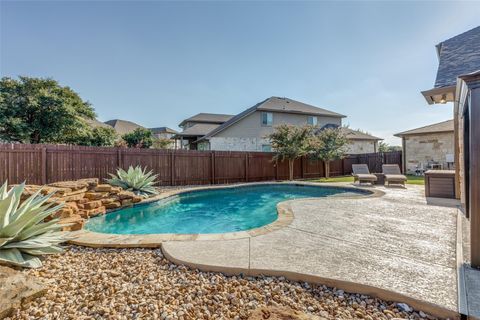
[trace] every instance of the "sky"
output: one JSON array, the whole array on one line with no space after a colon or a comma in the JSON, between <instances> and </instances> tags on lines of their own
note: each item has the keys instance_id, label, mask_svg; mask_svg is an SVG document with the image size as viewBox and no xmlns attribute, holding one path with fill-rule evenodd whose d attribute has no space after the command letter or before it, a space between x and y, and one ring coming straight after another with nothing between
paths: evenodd
<instances>
[{"instance_id":1,"label":"sky","mask_svg":"<svg viewBox=\"0 0 480 320\"><path fill-rule=\"evenodd\" d=\"M343 123L354 129L358 128L385 139L388 144L400 145L400 140L392 134L452 118L452 104L428 106L420 91L432 89L438 64L435 44L480 25L480 2L400 1L376 2L224 1L166 2L158 1L13 1L0 0L0 75L9 77L26 76L52 78L73 89L93 105L100 120L121 119L133 121L146 127L167 126L177 130L181 120L200 112L236 114L270 96L287 97L347 115Z\"/></svg>"}]
</instances>

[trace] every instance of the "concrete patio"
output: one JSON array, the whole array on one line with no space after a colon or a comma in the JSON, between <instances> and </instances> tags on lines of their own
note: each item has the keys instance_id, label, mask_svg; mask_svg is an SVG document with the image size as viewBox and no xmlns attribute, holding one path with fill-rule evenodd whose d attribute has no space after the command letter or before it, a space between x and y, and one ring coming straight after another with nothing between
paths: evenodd
<instances>
[{"instance_id":1,"label":"concrete patio","mask_svg":"<svg viewBox=\"0 0 480 320\"><path fill-rule=\"evenodd\" d=\"M407 189L375 187L387 193L383 197L356 199L329 198L297 200L289 202L294 215L293 223L281 229L258 236L234 240L198 241L170 241L162 244L163 253L173 261L201 269L230 273L282 275L290 279L321 283L351 291L369 294L385 299L404 302L414 307L437 316L456 317L458 308L457 287L457 208L427 204L422 186L408 185Z\"/></svg>"}]
</instances>

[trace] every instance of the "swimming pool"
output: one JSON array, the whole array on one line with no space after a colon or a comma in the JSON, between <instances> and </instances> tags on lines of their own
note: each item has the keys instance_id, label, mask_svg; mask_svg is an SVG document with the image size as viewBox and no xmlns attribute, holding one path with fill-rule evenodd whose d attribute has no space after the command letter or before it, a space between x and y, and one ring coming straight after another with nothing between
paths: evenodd
<instances>
[{"instance_id":1,"label":"swimming pool","mask_svg":"<svg viewBox=\"0 0 480 320\"><path fill-rule=\"evenodd\" d=\"M220 188L187 192L151 203L119 210L105 215L94 217L87 222L85 229L96 232L115 234L148 234L171 233L177 234L222 233L247 230L260 227L274 222L277 218L276 204L282 201L294 199L316 197L326 197L340 194L345 195L357 195L363 191L344 188L337 188L322 186L314 186L287 184L263 184L228 188Z\"/></svg>"}]
</instances>

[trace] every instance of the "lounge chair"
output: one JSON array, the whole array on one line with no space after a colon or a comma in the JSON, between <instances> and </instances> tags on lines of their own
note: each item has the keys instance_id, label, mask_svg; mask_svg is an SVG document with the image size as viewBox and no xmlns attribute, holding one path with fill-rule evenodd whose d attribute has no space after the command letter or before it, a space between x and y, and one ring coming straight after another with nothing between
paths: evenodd
<instances>
[{"instance_id":1,"label":"lounge chair","mask_svg":"<svg viewBox=\"0 0 480 320\"><path fill-rule=\"evenodd\" d=\"M386 185L395 184L402 184L404 187L407 180L407 177L401 173L399 166L396 164L384 164L386 165L382 165L382 169L385 179L385 183Z\"/></svg>"},{"instance_id":2,"label":"lounge chair","mask_svg":"<svg viewBox=\"0 0 480 320\"><path fill-rule=\"evenodd\" d=\"M358 181L360 183L365 182L373 184L377 181L377 176L374 175L369 172L369 167L365 164L352 164L352 169L354 178L354 182Z\"/></svg>"}]
</instances>

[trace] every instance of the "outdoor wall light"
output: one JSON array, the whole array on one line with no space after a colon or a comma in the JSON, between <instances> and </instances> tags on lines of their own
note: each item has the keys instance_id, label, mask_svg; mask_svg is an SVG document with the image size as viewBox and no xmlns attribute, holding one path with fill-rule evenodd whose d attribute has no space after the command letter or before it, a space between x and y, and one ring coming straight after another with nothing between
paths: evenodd
<instances>
[{"instance_id":1,"label":"outdoor wall light","mask_svg":"<svg viewBox=\"0 0 480 320\"><path fill-rule=\"evenodd\" d=\"M446 94L443 94L440 101L441 104L445 104L447 102L446 98Z\"/></svg>"}]
</instances>

